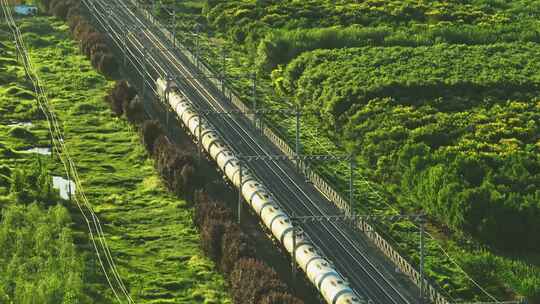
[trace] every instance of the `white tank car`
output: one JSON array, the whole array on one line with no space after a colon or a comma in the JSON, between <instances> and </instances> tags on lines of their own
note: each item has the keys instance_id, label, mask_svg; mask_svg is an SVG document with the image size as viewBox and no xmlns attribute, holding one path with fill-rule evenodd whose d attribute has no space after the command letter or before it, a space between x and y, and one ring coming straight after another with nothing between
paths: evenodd
<instances>
[{"instance_id":1,"label":"white tank car","mask_svg":"<svg viewBox=\"0 0 540 304\"><path fill-rule=\"evenodd\" d=\"M236 187L240 188L244 198L264 224L291 255L293 250L293 226L287 213L280 207L267 189L246 167L242 167L242 182L240 186L240 171L239 160L224 142L212 126L204 122L201 124L198 114L191 103L175 86L173 82L158 78L156 84L158 93L167 101L183 123L197 140L201 140L202 146L215 161L220 169ZM296 233L296 253L294 257L295 261L320 292L327 303L334 304L364 304L365 300L357 296L347 283L330 262L321 256L307 235L298 227ZM200 133L202 138L198 138Z\"/></svg>"}]
</instances>

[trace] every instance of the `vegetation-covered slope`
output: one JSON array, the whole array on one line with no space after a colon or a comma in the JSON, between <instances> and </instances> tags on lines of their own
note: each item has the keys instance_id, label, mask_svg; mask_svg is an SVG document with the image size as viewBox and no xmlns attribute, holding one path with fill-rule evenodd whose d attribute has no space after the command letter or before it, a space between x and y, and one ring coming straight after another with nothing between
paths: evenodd
<instances>
[{"instance_id":1,"label":"vegetation-covered slope","mask_svg":"<svg viewBox=\"0 0 540 304\"><path fill-rule=\"evenodd\" d=\"M96 73L87 59L80 54L79 46L69 38L67 26L53 18L37 18L20 20L21 29L30 49L30 55L46 88L51 102L62 124L65 140L75 161L87 195L101 220L110 248L123 278L135 303L231 303L223 278L215 272L214 265L201 252L198 233L192 223L192 210L186 202L167 192L139 140L138 134L126 123L113 115L102 100L112 83ZM0 163L11 169L34 163L37 154L22 152L28 148L49 146L46 123L40 115L21 68L17 66L14 53L10 49L2 66L2 77L0 100ZM75 242L80 250L87 253L84 259L87 274L81 276L91 303L112 303L114 298L103 277L86 234L84 222L73 205L66 203L75 223L73 229L77 231ZM52 175L65 176L58 160L43 156L40 160ZM32 219L35 207L16 207ZM11 38L2 27L2 44L9 46ZM36 248L32 238L28 240L28 256L32 256ZM74 279L83 271L74 265L71 275ZM0 195L7 195L10 188L0 184ZM6 124L29 122L34 124L11 127ZM17 203L9 197L1 200L3 209L5 200L11 204ZM52 237L57 237L56 226L50 225ZM63 303L55 299L39 303ZM73 286L73 292L80 291L68 281L65 286ZM6 252L12 258L16 251ZM64 263L71 263L67 255ZM28 226L20 225L23 232ZM25 134L24 139L16 134ZM43 252L44 258L50 255ZM47 212L43 211L45 221Z\"/></svg>"},{"instance_id":2,"label":"vegetation-covered slope","mask_svg":"<svg viewBox=\"0 0 540 304\"><path fill-rule=\"evenodd\" d=\"M531 41L540 42L540 23L534 17L540 15L540 5L535 0L515 1L379 1L330 1L312 0L310 1L207 1L203 12L207 17L209 25L228 35L234 41L247 43L252 48L258 48L257 61L258 66L268 71L280 64L285 64L302 52L318 49L367 46L365 45L400 45L405 46L437 44L441 42L475 44L516 41Z\"/></svg>"},{"instance_id":3,"label":"vegetation-covered slope","mask_svg":"<svg viewBox=\"0 0 540 304\"><path fill-rule=\"evenodd\" d=\"M307 109L320 115L322 124L332 132L372 170L378 181L400 185L395 194L405 197L409 195L429 213L453 228L466 228L486 241L504 248L538 249L540 238L530 231L540 231L540 227L535 219L540 211L540 104L536 100L540 99L539 48L536 44L473 46L451 45L442 44L432 47L404 48L366 48L311 52L301 56L288 65L282 76L277 71L274 75L284 91L295 96Z\"/></svg>"},{"instance_id":4,"label":"vegetation-covered slope","mask_svg":"<svg viewBox=\"0 0 540 304\"><path fill-rule=\"evenodd\" d=\"M359 1L346 0L336 1L320 0L298 1L246 1L208 0L205 4L203 13L207 16L210 23L220 30L234 33L233 38L240 38L252 33L254 29L283 28L287 29L308 28L356 24L364 26L391 25L405 25L413 23L428 23L433 24L443 22L459 24L493 24L502 23L514 18L529 17L533 14L540 12L540 6L535 0L507 1L447 1L381 0Z\"/></svg>"},{"instance_id":5,"label":"vegetation-covered slope","mask_svg":"<svg viewBox=\"0 0 540 304\"><path fill-rule=\"evenodd\" d=\"M187 1L177 5L178 28L203 31L198 40L200 52L216 71L223 69L222 53L229 54L224 66L230 82L248 102L252 97L249 73L258 72L258 104L267 108L290 108L294 102L303 105L302 130L303 152L316 154L355 152L360 165L356 174L369 180L357 180L357 207L360 212L384 213L425 211L431 215L430 234L438 239L428 241L427 272L451 299L490 299L470 281L452 261L456 261L478 282L498 298L512 299L524 294L533 303L540 301L540 284L537 231L539 170L538 44L540 40L540 1L394 1L390 0L358 1L230 1L209 0L205 1ZM418 262L416 230L411 223L382 224L380 228L398 249L409 256L414 263ZM347 169L343 165L319 164L313 166L342 190L346 188L342 172ZM269 123L294 143L294 118L269 115ZM178 35L191 48L197 45L191 36ZM166 22L172 21L162 6L155 9ZM453 258L448 259L442 248Z\"/></svg>"}]
</instances>

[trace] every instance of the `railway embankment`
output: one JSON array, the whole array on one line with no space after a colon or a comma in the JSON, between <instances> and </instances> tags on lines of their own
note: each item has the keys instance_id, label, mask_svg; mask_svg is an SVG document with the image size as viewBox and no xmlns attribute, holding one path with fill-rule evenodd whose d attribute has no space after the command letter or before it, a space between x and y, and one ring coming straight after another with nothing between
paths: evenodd
<instances>
[{"instance_id":1,"label":"railway embankment","mask_svg":"<svg viewBox=\"0 0 540 304\"><path fill-rule=\"evenodd\" d=\"M158 188L162 186L169 191L169 196L184 201L181 205L195 213L193 222L200 230L200 247L229 279L232 297L235 303L303 303L298 298L290 294L292 286L294 293L314 304L318 301L316 293L307 282L301 280L296 284L291 283L289 262L272 241L259 227L257 218L253 217L241 227L235 223L227 198L235 197L231 188L225 185L215 168L208 161L201 165L194 161L195 147L188 137L176 136L171 141L165 134L162 127L143 113L142 103L132 88L121 80L104 99L110 106L115 121L119 122L120 117L126 118L130 125L120 123L123 127L128 127L133 134L139 133L141 143L146 149L146 154L154 159L153 166L161 178L157 180L153 177L145 186L145 192L152 195L153 187ZM82 16L76 7L64 6L63 1L51 1L50 6L50 13L67 21L74 38L79 41L80 49L97 71L110 78L118 78L123 74L113 53L108 46L104 35L100 33ZM105 220L114 218L111 225L120 226L127 223L123 219L117 218L119 210L113 207L118 201L120 194L115 191L109 198L106 206L98 206L98 210L103 212ZM145 278L139 276L135 281L138 287L135 297L148 298L172 298L176 295L166 290L157 291L151 297L144 293L151 288L145 286ZM229 301L226 295L219 297L210 297L206 294L195 293L195 302L204 301L225 303ZM148 240L157 245L161 239L155 235ZM266 265L262 260L275 262L276 270ZM150 160L136 157L146 165ZM185 292L184 285L174 291ZM168 286L177 285L173 278ZM156 216L158 222L164 220L162 216ZM128 242L115 237L114 241ZM210 288L209 293L220 294ZM116 180L117 186L122 184L121 180ZM113 171L109 165L102 165ZM143 239L141 245L147 245ZM127 278L130 285L133 280ZM130 198L137 200L137 196ZM114 229L125 230L119 227Z\"/></svg>"},{"instance_id":2,"label":"railway embankment","mask_svg":"<svg viewBox=\"0 0 540 304\"><path fill-rule=\"evenodd\" d=\"M93 61L79 54L81 45L73 41L65 23L49 17L38 17L17 20L28 48L30 58L36 68L65 135L63 141L69 148L78 170L87 196L103 225L104 234L120 274L136 303L180 302L197 303L232 303L225 280L216 270L215 265L201 250L199 234L192 224L193 210L190 203L168 192L140 143L138 134L132 126L115 116L103 101L107 91L114 83L96 72L96 55ZM113 303L114 297L104 277L89 241L83 218L69 198L61 199L55 190L53 201L38 199L39 209L13 197L15 192L32 195L48 187L37 187L38 181L53 181L38 174L15 174L20 169L28 170L39 165L50 176L66 177L59 161L57 151L51 151L47 123L38 106L33 92L20 67L7 29L1 28L2 60L0 106L0 163L1 167L0 188L1 227L7 229L9 219L18 214L17 223L25 223L42 213L45 223L59 219L59 225L50 225L53 242L44 242L45 224L21 225L21 241L26 234L29 241L2 251L1 272L9 265L30 265L31 257L37 255L38 245L42 244L51 258L64 266L70 256L75 256L72 271L64 272L51 268L44 269L41 282L57 282L53 285L43 284L29 285L29 273L17 272L17 276L2 276L1 303L6 296L19 304L24 295L35 294L40 290L46 291L43 302L59 303L58 297L69 291L77 292L70 295L86 303ZM52 217L52 213L64 209L57 207L56 202L68 211L69 216ZM22 187L12 187L10 180L22 175ZM17 247L24 249L25 259L15 259ZM56 232L70 231L71 238ZM64 237L65 243L56 242L60 236ZM21 286L18 290L6 288L10 286ZM69 244L76 246L74 251L69 251ZM64 256L57 252L65 247ZM79 284L69 286L68 281Z\"/></svg>"}]
</instances>

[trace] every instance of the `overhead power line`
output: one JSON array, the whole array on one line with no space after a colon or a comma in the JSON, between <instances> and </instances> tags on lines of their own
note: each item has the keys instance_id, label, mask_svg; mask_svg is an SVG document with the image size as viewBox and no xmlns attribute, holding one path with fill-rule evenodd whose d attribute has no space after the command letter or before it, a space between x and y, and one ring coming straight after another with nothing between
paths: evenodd
<instances>
[{"instance_id":1,"label":"overhead power line","mask_svg":"<svg viewBox=\"0 0 540 304\"><path fill-rule=\"evenodd\" d=\"M126 298L129 303L134 303L129 294L122 280L109 248L99 219L93 210L84 192L75 163L70 155L69 150L64 141L64 135L61 128L52 106L49 102L47 95L34 67L30 58L21 33L13 17L9 4L6 0L0 0L0 2L5 19L8 24L15 39L15 44L17 55L21 57L24 70L33 87L39 107L44 114L47 121L49 132L51 137L52 151L56 151L63 166L68 178L69 183L72 179L76 186L77 191L73 198L86 223L93 246L101 268L112 291L115 297L120 302L124 302L120 297L119 292ZM112 278L108 273L107 268L112 272ZM105 263L102 256L102 254L105 258ZM118 287L114 286L113 281Z\"/></svg>"}]
</instances>

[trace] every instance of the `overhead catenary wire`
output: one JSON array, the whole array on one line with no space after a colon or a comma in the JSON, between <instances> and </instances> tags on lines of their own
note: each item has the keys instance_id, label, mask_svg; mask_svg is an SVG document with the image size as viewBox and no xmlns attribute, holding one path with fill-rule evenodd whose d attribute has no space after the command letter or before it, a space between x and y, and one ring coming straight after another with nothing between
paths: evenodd
<instances>
[{"instance_id":1,"label":"overhead catenary wire","mask_svg":"<svg viewBox=\"0 0 540 304\"><path fill-rule=\"evenodd\" d=\"M488 292L477 282L457 263L435 238L432 234L426 232L430 239L435 242L436 246L441 249L444 254L457 269L458 271L463 273L467 279L473 283L479 290L492 300L496 302L499 302L495 297ZM360 174L361 183L367 186L368 190L374 197L374 198L387 205L392 210L399 213L397 209L388 203L374 187L372 182L368 181L366 177ZM414 223L412 224L417 228L420 228Z\"/></svg>"},{"instance_id":2,"label":"overhead catenary wire","mask_svg":"<svg viewBox=\"0 0 540 304\"><path fill-rule=\"evenodd\" d=\"M52 105L48 101L47 95L33 66L20 31L12 15L9 5L6 0L1 0L2 8L5 18L9 25L15 40L16 47L22 59L23 66L28 77L34 88L38 105L44 114L46 119L53 146L52 149L57 151L58 154L68 178L72 178L77 188L77 194L74 199L87 225L90 237L100 265L108 283L115 297L118 301L122 302L119 295L110 278L103 260L97 243L95 239L94 233L97 235L99 243L111 272L112 272L115 280L121 291L130 303L134 303L133 302L118 272L105 238L100 221L92 209L82 187L75 164L70 155L68 147L65 145L63 133L53 109ZM86 210L82 208L81 201ZM93 233L92 225L96 231Z\"/></svg>"},{"instance_id":3,"label":"overhead catenary wire","mask_svg":"<svg viewBox=\"0 0 540 304\"><path fill-rule=\"evenodd\" d=\"M61 138L55 138L53 134L54 134L54 130L57 130L57 126L55 123L54 118L49 110L47 105L43 103L42 95L36 89L37 98L38 102L48 121L48 125L52 136L53 142L53 151L56 150L59 154L63 149L58 148L58 143L62 143ZM68 160L64 160L64 158L60 158L63 162L64 168L68 176L74 167L73 163ZM86 214L79 204L77 204L86 222L89 227L89 231L91 239L94 239L92 231L90 226L90 222ZM101 263L101 257L94 242L94 246L98 257ZM32 74L27 72L28 77L32 80L33 83L36 83L36 80L32 78ZM104 273L107 279L110 285L110 281L106 272L104 268L103 269ZM118 298L116 292L112 286L111 286L116 297ZM29 72L28 65L25 65L26 70ZM102 263L99 264L103 267ZM29 63L25 61L25 64ZM78 203L78 200L75 201ZM25 60L28 58L24 58Z\"/></svg>"},{"instance_id":4,"label":"overhead catenary wire","mask_svg":"<svg viewBox=\"0 0 540 304\"><path fill-rule=\"evenodd\" d=\"M391 205L387 203L377 191L373 188L372 183L368 181L362 176L364 178L364 182L367 186L374 194L376 197L382 201L390 206L392 206ZM466 272L451 258L441 245L437 243L437 244L444 252L451 261L470 279L473 283L477 284L473 279L468 276ZM489 296L492 296L488 293L478 284L477 286L484 292ZM433 239L434 239L432 235L430 233L429 236ZM144 82L147 83L149 82Z\"/></svg>"},{"instance_id":5,"label":"overhead catenary wire","mask_svg":"<svg viewBox=\"0 0 540 304\"><path fill-rule=\"evenodd\" d=\"M167 55L168 60L172 60L169 58L172 56ZM246 131L242 129L240 130L242 130L241 133ZM256 149L260 149L261 148L260 147L256 145L258 148ZM209 94L206 91L203 91L207 93L203 93L205 94ZM153 33L149 32L151 33L147 33L151 35ZM193 80L197 82L197 79L195 79ZM181 69L184 69L182 68L184 67L180 66ZM243 137L245 135L239 135ZM204 88L202 89L204 90ZM207 95L209 96L211 95ZM190 81L191 83L191 80Z\"/></svg>"}]
</instances>

